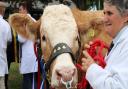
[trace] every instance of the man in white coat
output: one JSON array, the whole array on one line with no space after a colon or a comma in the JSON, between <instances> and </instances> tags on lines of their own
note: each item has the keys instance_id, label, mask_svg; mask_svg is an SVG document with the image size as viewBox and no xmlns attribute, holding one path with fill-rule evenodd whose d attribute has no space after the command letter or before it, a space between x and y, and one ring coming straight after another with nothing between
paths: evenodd
<instances>
[{"instance_id":1,"label":"man in white coat","mask_svg":"<svg viewBox=\"0 0 128 89\"><path fill-rule=\"evenodd\" d=\"M21 58L20 69L20 73L23 74L23 82L22 89L37 89L37 76L38 64L36 58L36 56L34 52L34 42L31 40L26 39L20 35L18 35L18 40L21 44ZM19 5L19 13L26 14L31 17L34 21L37 21L33 18L32 18L30 14L28 14L27 2L21 2Z\"/></svg>"},{"instance_id":2,"label":"man in white coat","mask_svg":"<svg viewBox=\"0 0 128 89\"><path fill-rule=\"evenodd\" d=\"M4 84L5 80L5 76L4 78L5 74L8 74L8 70L7 57L6 51L7 49L7 44L12 41L11 30L10 26L7 21L3 19L4 13L7 6L8 6L5 2L1 1L0 2L0 89L5 89L5 82Z\"/></svg>"}]
</instances>

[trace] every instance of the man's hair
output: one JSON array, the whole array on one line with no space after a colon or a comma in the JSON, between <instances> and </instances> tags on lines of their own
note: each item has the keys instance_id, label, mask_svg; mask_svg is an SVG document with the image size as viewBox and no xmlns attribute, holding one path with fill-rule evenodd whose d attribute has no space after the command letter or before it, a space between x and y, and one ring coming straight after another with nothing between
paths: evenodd
<instances>
[{"instance_id":1,"label":"man's hair","mask_svg":"<svg viewBox=\"0 0 128 89\"><path fill-rule=\"evenodd\" d=\"M0 14L3 15L4 15L6 7L7 6L0 6ZM0 2L6 2L4 0L0 0Z\"/></svg>"},{"instance_id":2,"label":"man's hair","mask_svg":"<svg viewBox=\"0 0 128 89\"><path fill-rule=\"evenodd\" d=\"M26 1L22 1L24 2L19 3L19 8L21 6L28 11L29 11L28 4Z\"/></svg>"},{"instance_id":3,"label":"man's hair","mask_svg":"<svg viewBox=\"0 0 128 89\"><path fill-rule=\"evenodd\" d=\"M116 6L116 7L119 11L121 14L121 15L127 11L128 11L128 0L104 0L104 2L109 4L112 5Z\"/></svg>"}]
</instances>

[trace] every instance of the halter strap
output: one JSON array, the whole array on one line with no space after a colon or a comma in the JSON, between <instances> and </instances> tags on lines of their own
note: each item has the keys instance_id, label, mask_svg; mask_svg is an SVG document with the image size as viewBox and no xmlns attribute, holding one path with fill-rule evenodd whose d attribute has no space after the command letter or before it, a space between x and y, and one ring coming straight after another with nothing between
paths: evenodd
<instances>
[{"instance_id":1,"label":"halter strap","mask_svg":"<svg viewBox=\"0 0 128 89\"><path fill-rule=\"evenodd\" d=\"M67 44L63 43L60 43L56 45L52 51L52 52L49 59L46 64L45 66L46 72L50 67L51 63L55 60L56 57L64 53L69 53L71 56L73 60L74 63L76 59L75 58L71 49Z\"/></svg>"}]
</instances>

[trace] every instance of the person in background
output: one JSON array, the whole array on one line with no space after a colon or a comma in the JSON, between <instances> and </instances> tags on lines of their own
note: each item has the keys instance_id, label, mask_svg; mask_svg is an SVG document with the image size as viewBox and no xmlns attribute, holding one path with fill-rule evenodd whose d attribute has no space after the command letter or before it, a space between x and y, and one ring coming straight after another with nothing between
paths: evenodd
<instances>
[{"instance_id":1,"label":"person in background","mask_svg":"<svg viewBox=\"0 0 128 89\"><path fill-rule=\"evenodd\" d=\"M8 74L8 69L7 54L6 53L7 49L7 45L12 41L11 30L10 26L7 21L3 19L3 18L5 11L6 7L8 6L7 3L3 2L5 1L0 1L0 45L1 43L0 48L0 89L5 89L5 74Z\"/></svg>"},{"instance_id":2,"label":"person in background","mask_svg":"<svg viewBox=\"0 0 128 89\"><path fill-rule=\"evenodd\" d=\"M82 67L85 72L86 72L86 76L85 76L89 83L93 89L128 89L128 67L127 69L128 63L128 0L104 0L104 20L106 29L105 29L112 38L113 38L111 50L109 52L105 57L106 65L104 69L100 66L98 65L94 62L92 57L88 54L86 50L84 51L83 52L85 56L86 57L82 58ZM90 46L91 45L86 45L85 48L89 48Z\"/></svg>"},{"instance_id":3,"label":"person in background","mask_svg":"<svg viewBox=\"0 0 128 89\"><path fill-rule=\"evenodd\" d=\"M18 40L21 45L21 58L20 69L20 73L23 74L23 82L22 89L37 89L37 78L38 64L36 58L36 56L34 52L34 42L31 40L26 39L20 35L18 33ZM19 5L19 13L25 14L29 16L35 21L36 21L34 18L33 19L29 13L28 14L27 2L21 2Z\"/></svg>"}]
</instances>

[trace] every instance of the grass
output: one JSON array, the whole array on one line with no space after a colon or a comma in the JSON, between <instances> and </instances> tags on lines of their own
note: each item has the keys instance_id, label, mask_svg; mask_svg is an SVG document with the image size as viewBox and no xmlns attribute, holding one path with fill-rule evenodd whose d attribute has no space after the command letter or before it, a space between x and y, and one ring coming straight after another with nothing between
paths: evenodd
<instances>
[{"instance_id":1,"label":"grass","mask_svg":"<svg viewBox=\"0 0 128 89\"><path fill-rule=\"evenodd\" d=\"M22 76L23 75L19 74L19 64L14 62L15 63L11 63L11 66L9 72L9 76L8 85L9 89L21 89L22 84L21 80L22 82Z\"/></svg>"}]
</instances>

